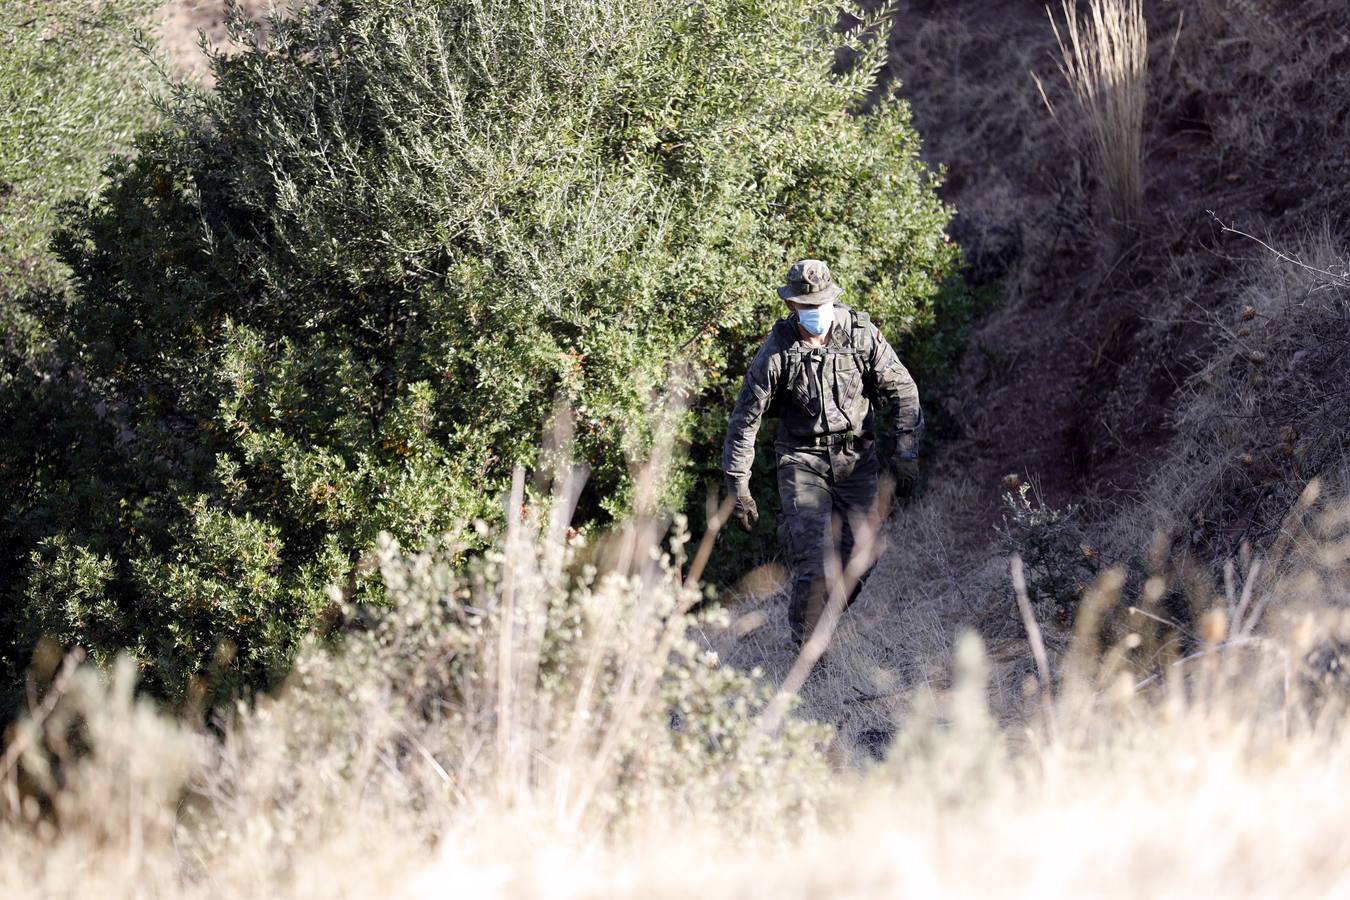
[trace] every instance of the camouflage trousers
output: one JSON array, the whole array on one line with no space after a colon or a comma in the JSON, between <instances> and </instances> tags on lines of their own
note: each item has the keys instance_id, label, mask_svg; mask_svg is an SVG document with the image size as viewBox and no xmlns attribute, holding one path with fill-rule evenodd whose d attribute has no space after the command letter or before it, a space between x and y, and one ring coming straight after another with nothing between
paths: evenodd
<instances>
[{"instance_id":1,"label":"camouflage trousers","mask_svg":"<svg viewBox=\"0 0 1350 900\"><path fill-rule=\"evenodd\" d=\"M879 463L874 441L859 438L847 445L803 448L778 447L777 478L783 514L777 535L792 570L791 596L788 615L793 637L800 643L810 636L823 612L830 592L825 573L827 555L833 554L841 571L847 564L855 548L855 528L872 513L878 492ZM854 601L871 570L871 565L850 592L847 603Z\"/></svg>"}]
</instances>

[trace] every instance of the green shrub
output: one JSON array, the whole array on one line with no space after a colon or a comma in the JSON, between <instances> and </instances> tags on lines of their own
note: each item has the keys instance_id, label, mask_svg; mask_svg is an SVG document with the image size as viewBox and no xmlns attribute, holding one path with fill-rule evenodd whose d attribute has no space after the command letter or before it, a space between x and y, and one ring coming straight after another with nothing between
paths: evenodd
<instances>
[{"instance_id":1,"label":"green shrub","mask_svg":"<svg viewBox=\"0 0 1350 900\"><path fill-rule=\"evenodd\" d=\"M346 598L381 601L379 583L362 562L382 530L414 543L492 515L513 463L534 464L539 431L558 398L575 409L577 447L592 472L580 515L598 523L630 506L630 461L647 453L654 411L693 393L682 427L694 460L670 478L665 497L677 503L716 453L741 372L781 307L772 289L793 257L827 257L854 299L893 332L925 317L957 260L905 105L889 93L862 116L884 48L834 33L837 6L818 0L712 3L332 0L273 22L265 47L239 27L240 53L214 59L215 92L177 91L171 123L140 138L136 157L112 163L108 188L69 217L58 247L75 275L75 299L33 309L54 335L80 391L60 414L70 431L6 445L7 512L18 576L6 580L25 611L25 641L44 631L88 644L96 655L134 647L152 684L171 694L226 657L225 688L262 684L282 671L298 639L319 620L335 584ZM856 50L858 64L835 73L836 46Z\"/></svg>"},{"instance_id":2,"label":"green shrub","mask_svg":"<svg viewBox=\"0 0 1350 900\"><path fill-rule=\"evenodd\" d=\"M1102 567L1082 525L1080 508L1072 503L1060 509L1048 506L1030 484L1022 483L1014 489L1006 490L1003 496L1005 507L1002 524L997 528L1003 552L1008 555L1017 554L1022 557L1025 567L1028 597L1039 623L1052 629L1052 636L1066 635L1072 627L1084 591L1093 583Z\"/></svg>"},{"instance_id":3,"label":"green shrub","mask_svg":"<svg viewBox=\"0 0 1350 900\"><path fill-rule=\"evenodd\" d=\"M94 5L85 0L11 0L0 6L0 297L33 280L52 278L57 268L46 247L55 221L55 206L95 189L107 153L126 149L135 133L149 125L154 113L143 92L150 63L136 48L136 25L158 5L152 0L108 0Z\"/></svg>"},{"instance_id":4,"label":"green shrub","mask_svg":"<svg viewBox=\"0 0 1350 900\"><path fill-rule=\"evenodd\" d=\"M37 534L25 520L26 501L40 491L35 457L55 447L76 445L93 422L85 415L70 416L71 406L78 402L67 379L52 379L51 342L37 318L24 309L62 303L66 271L49 247L60 204L97 192L108 153L128 149L135 135L159 117L144 89L153 66L139 48L138 24L158 5L152 0L107 0L93 5L86 0L11 0L0 5L0 424L1 429L0 484L14 505L0 522L0 571L10 580L17 576L12 563L32 550ZM28 655L14 646L20 612L8 594L0 605L0 719L7 704L5 697ZM102 582L93 573L111 561L88 550L64 547L57 569L35 576L49 581L73 578L87 590L98 590ZM63 597L53 594L48 600L75 608L93 595ZM72 632L79 617L75 613L60 618ZM57 538L49 552L62 546Z\"/></svg>"}]
</instances>

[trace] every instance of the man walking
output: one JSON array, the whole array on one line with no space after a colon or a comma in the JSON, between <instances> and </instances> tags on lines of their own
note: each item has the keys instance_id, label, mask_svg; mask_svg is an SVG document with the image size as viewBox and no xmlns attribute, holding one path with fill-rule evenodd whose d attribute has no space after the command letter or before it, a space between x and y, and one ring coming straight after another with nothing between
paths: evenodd
<instances>
[{"instance_id":1,"label":"man walking","mask_svg":"<svg viewBox=\"0 0 1350 900\"><path fill-rule=\"evenodd\" d=\"M775 445L778 487L784 513L777 536L793 571L788 625L799 645L810 636L823 613L828 595L824 562L837 532L840 567L847 565L855 545L854 525L870 516L878 494L879 461L875 442L876 403L893 405L896 419L896 448L890 463L899 496L911 495L918 482L917 450L924 422L915 383L879 330L864 313L837 302L842 292L825 262L804 259L790 267L785 285L777 290L792 314L777 322L751 364L731 416L723 454L723 470L735 504L733 515L744 530L751 531L759 516L749 485L757 432L765 415L780 418ZM851 604L866 577L864 573L847 599Z\"/></svg>"}]
</instances>

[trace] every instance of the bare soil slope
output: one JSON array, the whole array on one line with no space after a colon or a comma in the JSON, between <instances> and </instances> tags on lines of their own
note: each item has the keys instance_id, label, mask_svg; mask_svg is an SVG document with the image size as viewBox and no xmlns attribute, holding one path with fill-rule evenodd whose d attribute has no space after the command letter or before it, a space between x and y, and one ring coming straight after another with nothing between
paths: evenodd
<instances>
[{"instance_id":1,"label":"bare soil slope","mask_svg":"<svg viewBox=\"0 0 1350 900\"><path fill-rule=\"evenodd\" d=\"M891 35L892 71L904 83L931 161L948 168L947 195L960 211L955 234L966 248L975 280L1004 279L1010 300L974 334L956 389L939 401L961 440L940 455L973 475L986 513L997 511L1003 474L1034 478L1052 506L1085 499L1120 500L1135 491L1171 438L1173 412L1183 385L1197 370L1212 333L1210 318L1231 295L1235 255L1251 256L1255 246L1220 234L1208 211L1249 232L1292 238L1308 221L1343 214L1315 184L1316 174L1345 166L1344 151L1325 139L1345 132L1344 110L1304 102L1277 111L1273 103L1284 94L1312 98L1323 74L1309 59L1344 61L1347 20L1323 4L1238 4L1232 13L1203 12L1205 4L1151 2L1145 5L1152 39L1150 100L1144 126L1145 219L1124 241L1112 236L1097 199L1057 68L1060 58L1044 5L1020 0L965 2L903 4ZM1058 125L1044 107L1031 73L1039 73L1061 114Z\"/></svg>"},{"instance_id":2,"label":"bare soil slope","mask_svg":"<svg viewBox=\"0 0 1350 900\"><path fill-rule=\"evenodd\" d=\"M175 75L203 77L207 75L207 66L199 46L200 38L204 35L209 46L220 47L227 43L224 0L171 0L161 7L156 17L160 46L169 55ZM261 20L268 10L268 0L239 0L239 8L253 18ZM285 3L276 3L281 8Z\"/></svg>"}]
</instances>

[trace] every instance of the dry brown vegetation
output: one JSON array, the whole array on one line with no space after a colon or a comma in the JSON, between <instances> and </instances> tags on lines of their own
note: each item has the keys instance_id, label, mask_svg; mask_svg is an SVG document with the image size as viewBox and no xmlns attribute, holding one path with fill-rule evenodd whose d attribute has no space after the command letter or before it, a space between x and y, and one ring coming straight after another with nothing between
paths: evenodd
<instances>
[{"instance_id":1,"label":"dry brown vegetation","mask_svg":"<svg viewBox=\"0 0 1350 900\"><path fill-rule=\"evenodd\" d=\"M1141 145L1147 89L1148 35L1141 0L1103 0L1089 5L1089 12L1081 18L1076 5L1066 0L1062 6L1064 21L1063 33L1052 12L1051 23L1062 60L1059 70L1072 92L1090 138L1090 158L1108 210L1114 223L1127 226L1137 220L1142 200ZM1040 80L1037 86L1052 116L1058 115Z\"/></svg>"},{"instance_id":2,"label":"dry brown vegetation","mask_svg":"<svg viewBox=\"0 0 1350 900\"><path fill-rule=\"evenodd\" d=\"M542 510L515 523L484 569L462 582L433 558L384 547L381 564L398 600L392 613L339 655L307 653L285 690L223 723L224 735L205 735L134 698L132 666L120 667L105 684L88 668L58 673L29 728L18 770L5 758L0 881L8 896L70 896L95 883L103 896L430 896L456 892L487 896L740 896L770 892L840 895L1180 896L1208 890L1236 896L1333 895L1347 887L1342 860L1350 845L1338 799L1347 782L1345 686L1305 662L1346 635L1347 621L1326 599L1346 597L1346 512L1317 515L1317 570L1234 595L1207 620L1194 653L1169 659L1144 683L1123 654L1166 633L1160 628L1101 651L1086 632L1058 664L1055 685L990 687L991 661L972 634L958 639L946 675L912 686L888 755L881 763L799 720L782 733L765 730L762 703L729 668L690 645L665 664L671 610L689 599L678 568L647 551L662 528L636 522L616 544L615 566L570 601L552 584L571 551L559 519ZM886 664L847 632L832 651L822 681L842 687L841 669ZM1045 700L1016 728L991 710L1009 690ZM1256 635L1244 628L1267 588L1281 609ZM1106 580L1092 602L1105 608L1119 600L1119 583Z\"/></svg>"},{"instance_id":3,"label":"dry brown vegetation","mask_svg":"<svg viewBox=\"0 0 1350 900\"><path fill-rule=\"evenodd\" d=\"M727 730L711 741L685 746L658 690L670 608L689 601L677 570L659 562L613 567L576 620L546 614L567 539L514 532L477 594L492 640L451 690L424 663L428 646L453 653L417 610L463 589L425 558L386 557L392 577L408 579L410 599L347 656L310 653L286 691L229 720L219 741L134 701L126 672L103 684L82 672L53 688L53 713L31 732L26 788L12 759L5 774L16 814L0 823L0 889L13 896L70 895L96 881L108 895L265 895L712 896L1334 896L1346 893L1350 840L1339 798L1350 786L1344 655L1350 645L1350 462L1346 456L1350 134L1350 22L1338 2L1145 3L1150 91L1140 132L1137 213L1118 204L1135 189L1103 180L1105 146L1090 154L1092 117L1077 118L1055 36L1038 2L900 3L891 40L893 73L904 82L931 159L945 165L973 280L1004 285L1009 299L975 334L954 386L934 404L939 437L925 491L887 522L882 563L805 685L791 736L756 731L764 698L724 681L743 671L778 686L794 664L774 572L751 573L757 595L691 628L689 694ZM1037 619L1051 651L1049 680L1037 674L1009 574L1010 551L1026 556ZM536 677L555 628L593 636L557 683ZM440 717L432 708L447 691L473 695L469 718ZM1102 230L1102 207L1135 224L1124 244ZM635 526L640 555L649 559L663 532ZM523 609L506 629L494 615L510 597ZM1047 115L1033 70L1061 121ZM615 610L642 612L621 628Z\"/></svg>"}]
</instances>

